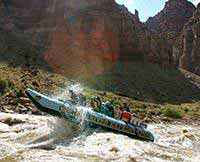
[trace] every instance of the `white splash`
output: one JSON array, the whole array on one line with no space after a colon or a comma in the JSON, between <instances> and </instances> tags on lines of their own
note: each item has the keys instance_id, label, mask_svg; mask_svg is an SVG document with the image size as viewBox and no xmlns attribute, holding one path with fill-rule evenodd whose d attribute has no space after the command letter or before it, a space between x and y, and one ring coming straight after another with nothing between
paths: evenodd
<instances>
[{"instance_id":1,"label":"white splash","mask_svg":"<svg viewBox=\"0 0 200 162\"><path fill-rule=\"evenodd\" d=\"M69 90L71 90L75 92L77 94L79 94L83 92L83 86L79 83L74 83L76 84L71 84L71 85L63 89L62 92L61 91L58 95L54 96L51 96L52 98L65 100L69 100L70 98Z\"/></svg>"}]
</instances>

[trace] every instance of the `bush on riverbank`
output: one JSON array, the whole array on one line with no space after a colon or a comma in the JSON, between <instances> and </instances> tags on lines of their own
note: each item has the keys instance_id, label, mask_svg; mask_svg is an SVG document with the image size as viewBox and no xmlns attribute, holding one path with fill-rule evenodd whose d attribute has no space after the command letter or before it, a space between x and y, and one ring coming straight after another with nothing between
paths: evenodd
<instances>
[{"instance_id":1,"label":"bush on riverbank","mask_svg":"<svg viewBox=\"0 0 200 162\"><path fill-rule=\"evenodd\" d=\"M17 98L19 98L23 96L24 94L22 89L15 89L15 94Z\"/></svg>"},{"instance_id":2,"label":"bush on riverbank","mask_svg":"<svg viewBox=\"0 0 200 162\"><path fill-rule=\"evenodd\" d=\"M6 91L10 89L13 89L14 87L14 83L11 81L6 79L4 80L5 79L0 79L0 95L1 95Z\"/></svg>"},{"instance_id":3,"label":"bush on riverbank","mask_svg":"<svg viewBox=\"0 0 200 162\"><path fill-rule=\"evenodd\" d=\"M165 107L164 105L163 112L164 116L173 118L178 119L182 118L183 116L183 112L182 112L179 110L174 106L170 105L166 105Z\"/></svg>"}]
</instances>

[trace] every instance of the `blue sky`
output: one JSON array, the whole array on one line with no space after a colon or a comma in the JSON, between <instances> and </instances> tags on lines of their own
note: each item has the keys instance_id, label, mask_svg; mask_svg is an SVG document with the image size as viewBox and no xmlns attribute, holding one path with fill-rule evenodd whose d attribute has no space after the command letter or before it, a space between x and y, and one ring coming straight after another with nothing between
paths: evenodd
<instances>
[{"instance_id":1,"label":"blue sky","mask_svg":"<svg viewBox=\"0 0 200 162\"><path fill-rule=\"evenodd\" d=\"M116 2L120 4L124 4L129 10L130 12L134 13L134 12L136 8L139 12L140 18L141 21L145 21L149 18L148 17L156 15L160 10L162 10L165 4L165 2L168 0L115 0ZM192 2L196 5L196 3L197 5L199 1L200 3L200 0L189 0Z\"/></svg>"}]
</instances>

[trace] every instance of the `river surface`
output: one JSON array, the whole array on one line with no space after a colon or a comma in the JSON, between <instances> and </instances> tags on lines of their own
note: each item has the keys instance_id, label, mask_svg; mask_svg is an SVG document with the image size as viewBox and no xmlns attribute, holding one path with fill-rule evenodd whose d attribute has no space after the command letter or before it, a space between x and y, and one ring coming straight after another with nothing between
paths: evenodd
<instances>
[{"instance_id":1,"label":"river surface","mask_svg":"<svg viewBox=\"0 0 200 162\"><path fill-rule=\"evenodd\" d=\"M46 116L21 115L0 113L0 121L4 121L4 123L0 122L0 162L64 162L68 161L81 162L105 162L115 161L118 162L171 162L169 161L178 162L200 162L200 129L198 125L194 126L177 124L157 124L149 125L149 129L153 132L156 138L155 142L146 142L133 139L123 135L106 132L100 129L87 129L83 130L79 127L72 125L65 120ZM12 121L10 125L6 124L10 121Z\"/></svg>"}]
</instances>

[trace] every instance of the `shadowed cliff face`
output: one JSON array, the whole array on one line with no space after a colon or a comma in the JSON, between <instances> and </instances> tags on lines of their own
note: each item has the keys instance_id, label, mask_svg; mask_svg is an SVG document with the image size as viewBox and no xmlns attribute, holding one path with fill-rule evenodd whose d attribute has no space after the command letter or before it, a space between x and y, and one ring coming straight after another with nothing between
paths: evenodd
<instances>
[{"instance_id":1,"label":"shadowed cliff face","mask_svg":"<svg viewBox=\"0 0 200 162\"><path fill-rule=\"evenodd\" d=\"M144 27L139 21L138 17L129 13L125 7L117 5L113 0L60 0L45 0L41 1L37 0L32 1L18 0L4 1L0 6L1 9L0 16L3 17L0 24L0 32L3 33L2 40L4 43L1 44L0 49L2 54L1 59L10 60L10 57L20 61L20 63L24 62L32 64L44 64L48 65L56 72L72 75L80 75L88 76L96 74L100 74L109 69L120 59L129 59L129 55L142 55L143 58L145 46L147 46L145 31Z\"/></svg>"},{"instance_id":2,"label":"shadowed cliff face","mask_svg":"<svg viewBox=\"0 0 200 162\"><path fill-rule=\"evenodd\" d=\"M48 29L47 27L51 25L46 19L48 16L48 10L49 2L46 0L41 1L37 0L32 1L20 0L3 0L0 4L0 14L1 18L0 23L0 32L1 36L0 41L1 42L0 47L0 60L7 61L13 64L21 65L22 64L38 64L46 66L46 64L43 59L43 55L42 54L46 48L49 40L49 36L47 31Z\"/></svg>"}]
</instances>

